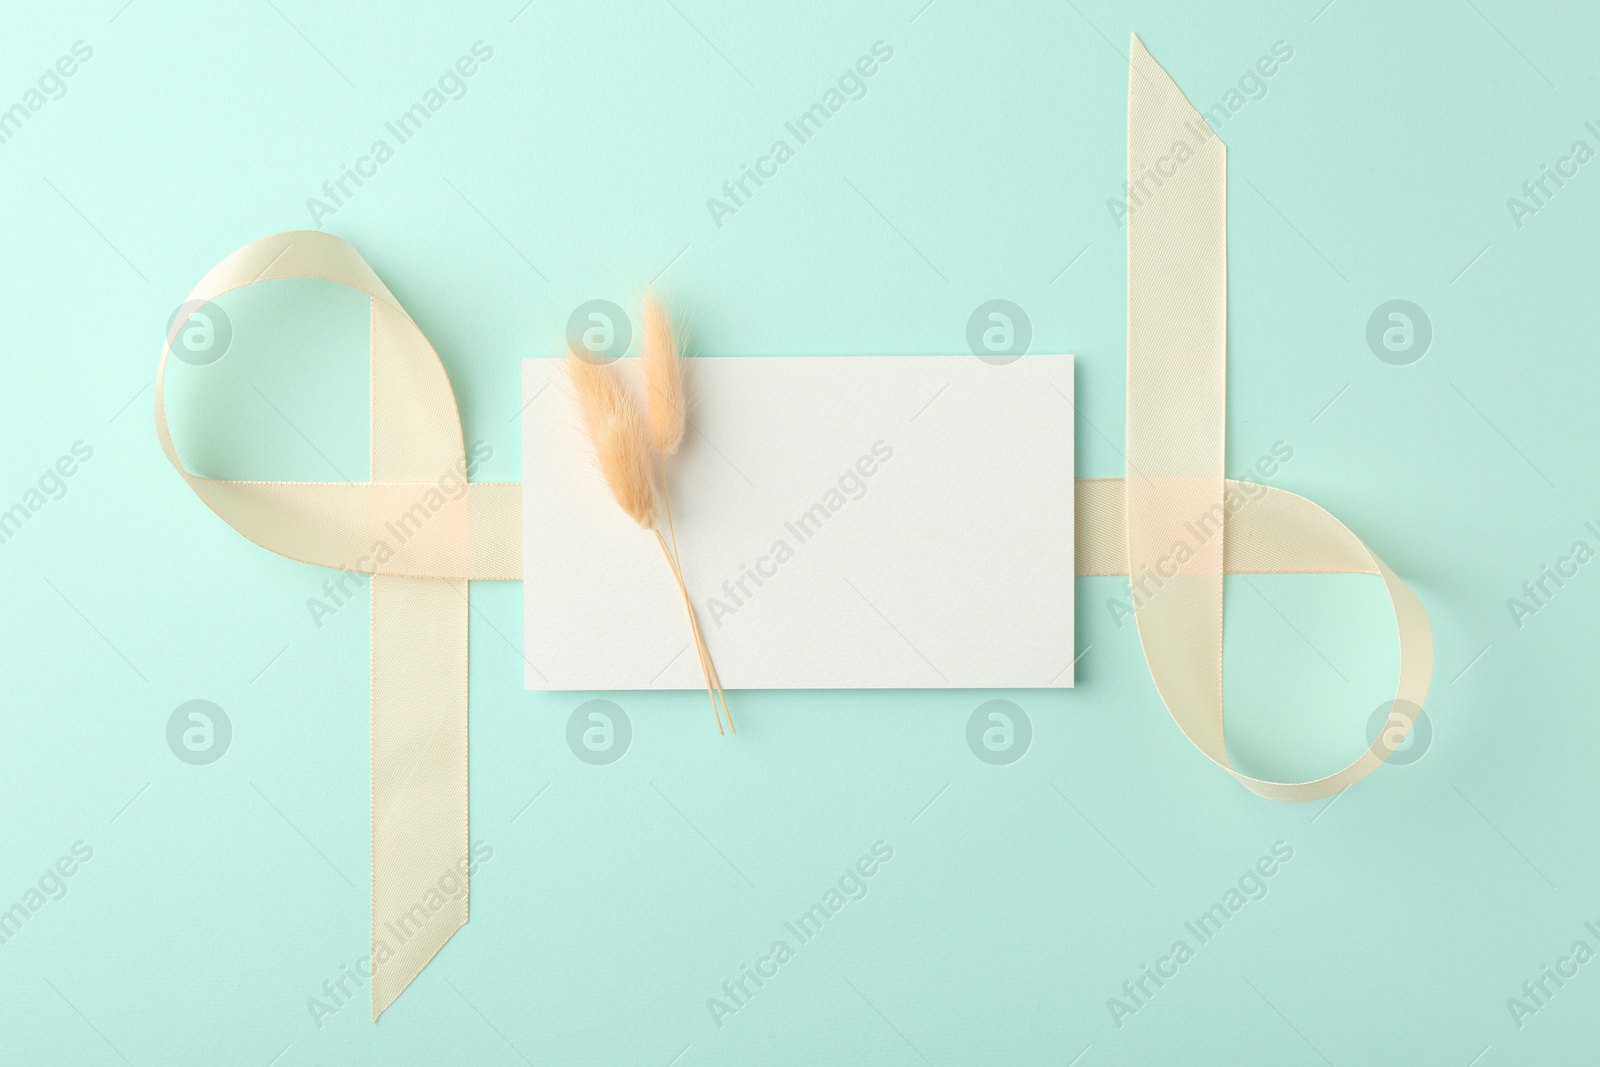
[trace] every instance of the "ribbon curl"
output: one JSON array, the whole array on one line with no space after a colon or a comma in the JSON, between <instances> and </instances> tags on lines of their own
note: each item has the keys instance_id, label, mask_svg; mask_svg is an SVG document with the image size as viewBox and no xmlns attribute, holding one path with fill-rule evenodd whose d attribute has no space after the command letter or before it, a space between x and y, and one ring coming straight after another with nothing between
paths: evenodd
<instances>
[{"instance_id":1,"label":"ribbon curl","mask_svg":"<svg viewBox=\"0 0 1600 1067\"><path fill-rule=\"evenodd\" d=\"M1230 502L1255 489L1224 479L1227 282L1225 145L1135 35L1130 40L1128 188L1155 186L1128 219L1127 477L1121 514L1126 522L1127 570L1138 577L1155 572L1164 580L1156 595L1135 603L1135 620L1150 673L1174 721L1200 751L1254 792L1274 800L1301 801L1330 796L1371 773L1404 741L1429 687L1433 655L1431 627L1421 602L1373 552L1332 516L1307 500L1278 490L1237 510ZM1288 783L1257 779L1233 769L1226 750L1222 694L1223 582L1240 542L1252 564L1264 570L1347 571L1380 575L1395 609L1401 664L1391 721L1400 720L1347 767L1315 781ZM1191 531L1211 526L1216 535L1196 539ZM1082 525L1084 542L1093 540L1092 530Z\"/></svg>"}]
</instances>

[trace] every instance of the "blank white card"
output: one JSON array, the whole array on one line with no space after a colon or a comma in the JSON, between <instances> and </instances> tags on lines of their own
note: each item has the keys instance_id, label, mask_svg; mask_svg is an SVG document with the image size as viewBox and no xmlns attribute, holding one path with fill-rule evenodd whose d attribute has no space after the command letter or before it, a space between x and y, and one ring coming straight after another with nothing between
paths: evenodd
<instances>
[{"instance_id":1,"label":"blank white card","mask_svg":"<svg viewBox=\"0 0 1600 1067\"><path fill-rule=\"evenodd\" d=\"M1001 366L971 357L849 357L720 357L689 360L690 430L667 469L672 517L686 581L725 689L1070 687L1074 676L1074 421L1072 356L1026 356ZM524 633L528 690L697 689L703 682L681 599L654 537L634 524L610 498L573 402L563 359L523 361ZM641 406L645 401L635 358L613 364Z\"/></svg>"}]
</instances>

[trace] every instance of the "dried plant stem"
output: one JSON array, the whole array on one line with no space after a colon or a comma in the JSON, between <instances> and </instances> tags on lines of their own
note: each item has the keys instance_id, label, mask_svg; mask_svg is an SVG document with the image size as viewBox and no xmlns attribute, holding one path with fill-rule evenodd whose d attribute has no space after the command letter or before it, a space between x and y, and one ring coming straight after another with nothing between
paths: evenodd
<instances>
[{"instance_id":1,"label":"dried plant stem","mask_svg":"<svg viewBox=\"0 0 1600 1067\"><path fill-rule=\"evenodd\" d=\"M690 629L694 636L694 646L701 660L701 677L706 678L706 692L708 697L713 687L722 701L722 716L717 718L717 730L722 729L722 717L728 717L728 729L737 734L740 730L733 725L733 713L728 708L728 697L722 690L722 678L717 672L717 666L710 656L710 647L699 629L699 620L694 613L693 602L683 577L683 558L678 551L678 528L672 520L672 489L667 481L667 455L661 453L661 498L667 513L667 534L672 540L672 556L669 561L678 580L678 586L690 614ZM712 712L718 709L714 698Z\"/></svg>"},{"instance_id":2,"label":"dried plant stem","mask_svg":"<svg viewBox=\"0 0 1600 1067\"><path fill-rule=\"evenodd\" d=\"M736 733L720 680L703 636L678 562L659 529L654 531L656 538L674 578L683 601L702 670L720 733L731 732ZM727 732L723 728L723 715L727 718ZM719 698L721 702L720 712L718 706Z\"/></svg>"},{"instance_id":3,"label":"dried plant stem","mask_svg":"<svg viewBox=\"0 0 1600 1067\"><path fill-rule=\"evenodd\" d=\"M721 684L719 674L698 626L698 621L691 607L689 612L690 620L702 661L702 674L708 677L708 694L713 684L722 704L722 715L726 717L728 728L732 733L737 734ZM686 601L690 601L682 573L681 556L676 539L670 501L670 490L666 472L666 455L662 454L660 460L661 487L672 551L672 560L678 582Z\"/></svg>"}]
</instances>

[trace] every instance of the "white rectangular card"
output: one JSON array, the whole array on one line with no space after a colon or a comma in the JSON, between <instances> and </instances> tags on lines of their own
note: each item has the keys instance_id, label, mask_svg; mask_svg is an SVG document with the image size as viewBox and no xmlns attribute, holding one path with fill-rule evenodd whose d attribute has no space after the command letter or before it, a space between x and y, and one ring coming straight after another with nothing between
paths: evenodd
<instances>
[{"instance_id":1,"label":"white rectangular card","mask_svg":"<svg viewBox=\"0 0 1600 1067\"><path fill-rule=\"evenodd\" d=\"M684 574L725 689L1071 687L1074 675L1074 396L1072 356L1040 355L997 366L972 357L720 357L689 360L690 430L669 468L671 506ZM524 631L528 690L696 689L703 684L682 603L655 538L635 525L610 498L575 408L563 359L523 361ZM613 364L642 405L636 358Z\"/></svg>"}]
</instances>

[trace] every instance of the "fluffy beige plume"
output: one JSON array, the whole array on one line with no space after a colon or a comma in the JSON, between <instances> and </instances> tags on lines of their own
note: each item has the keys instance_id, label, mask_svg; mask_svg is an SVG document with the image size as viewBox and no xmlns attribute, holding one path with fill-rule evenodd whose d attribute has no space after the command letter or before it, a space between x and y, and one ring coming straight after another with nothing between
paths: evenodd
<instances>
[{"instance_id":1,"label":"fluffy beige plume","mask_svg":"<svg viewBox=\"0 0 1600 1067\"><path fill-rule=\"evenodd\" d=\"M608 366L594 362L583 352L574 347L568 350L568 370L574 389L574 396L592 441L598 437L599 429L606 418L621 411L626 401L626 394L614 373Z\"/></svg>"},{"instance_id":2,"label":"fluffy beige plume","mask_svg":"<svg viewBox=\"0 0 1600 1067\"><path fill-rule=\"evenodd\" d=\"M687 402L684 367L668 313L653 294L646 294L643 305L641 349L644 378L648 396L648 425L651 442L663 457L673 455L680 445L685 431Z\"/></svg>"},{"instance_id":3,"label":"fluffy beige plume","mask_svg":"<svg viewBox=\"0 0 1600 1067\"><path fill-rule=\"evenodd\" d=\"M616 502L641 528L654 529L657 519L656 492L651 470L651 450L643 419L609 366L595 364L576 351L569 351L568 365L576 399L590 437L600 469Z\"/></svg>"}]
</instances>

